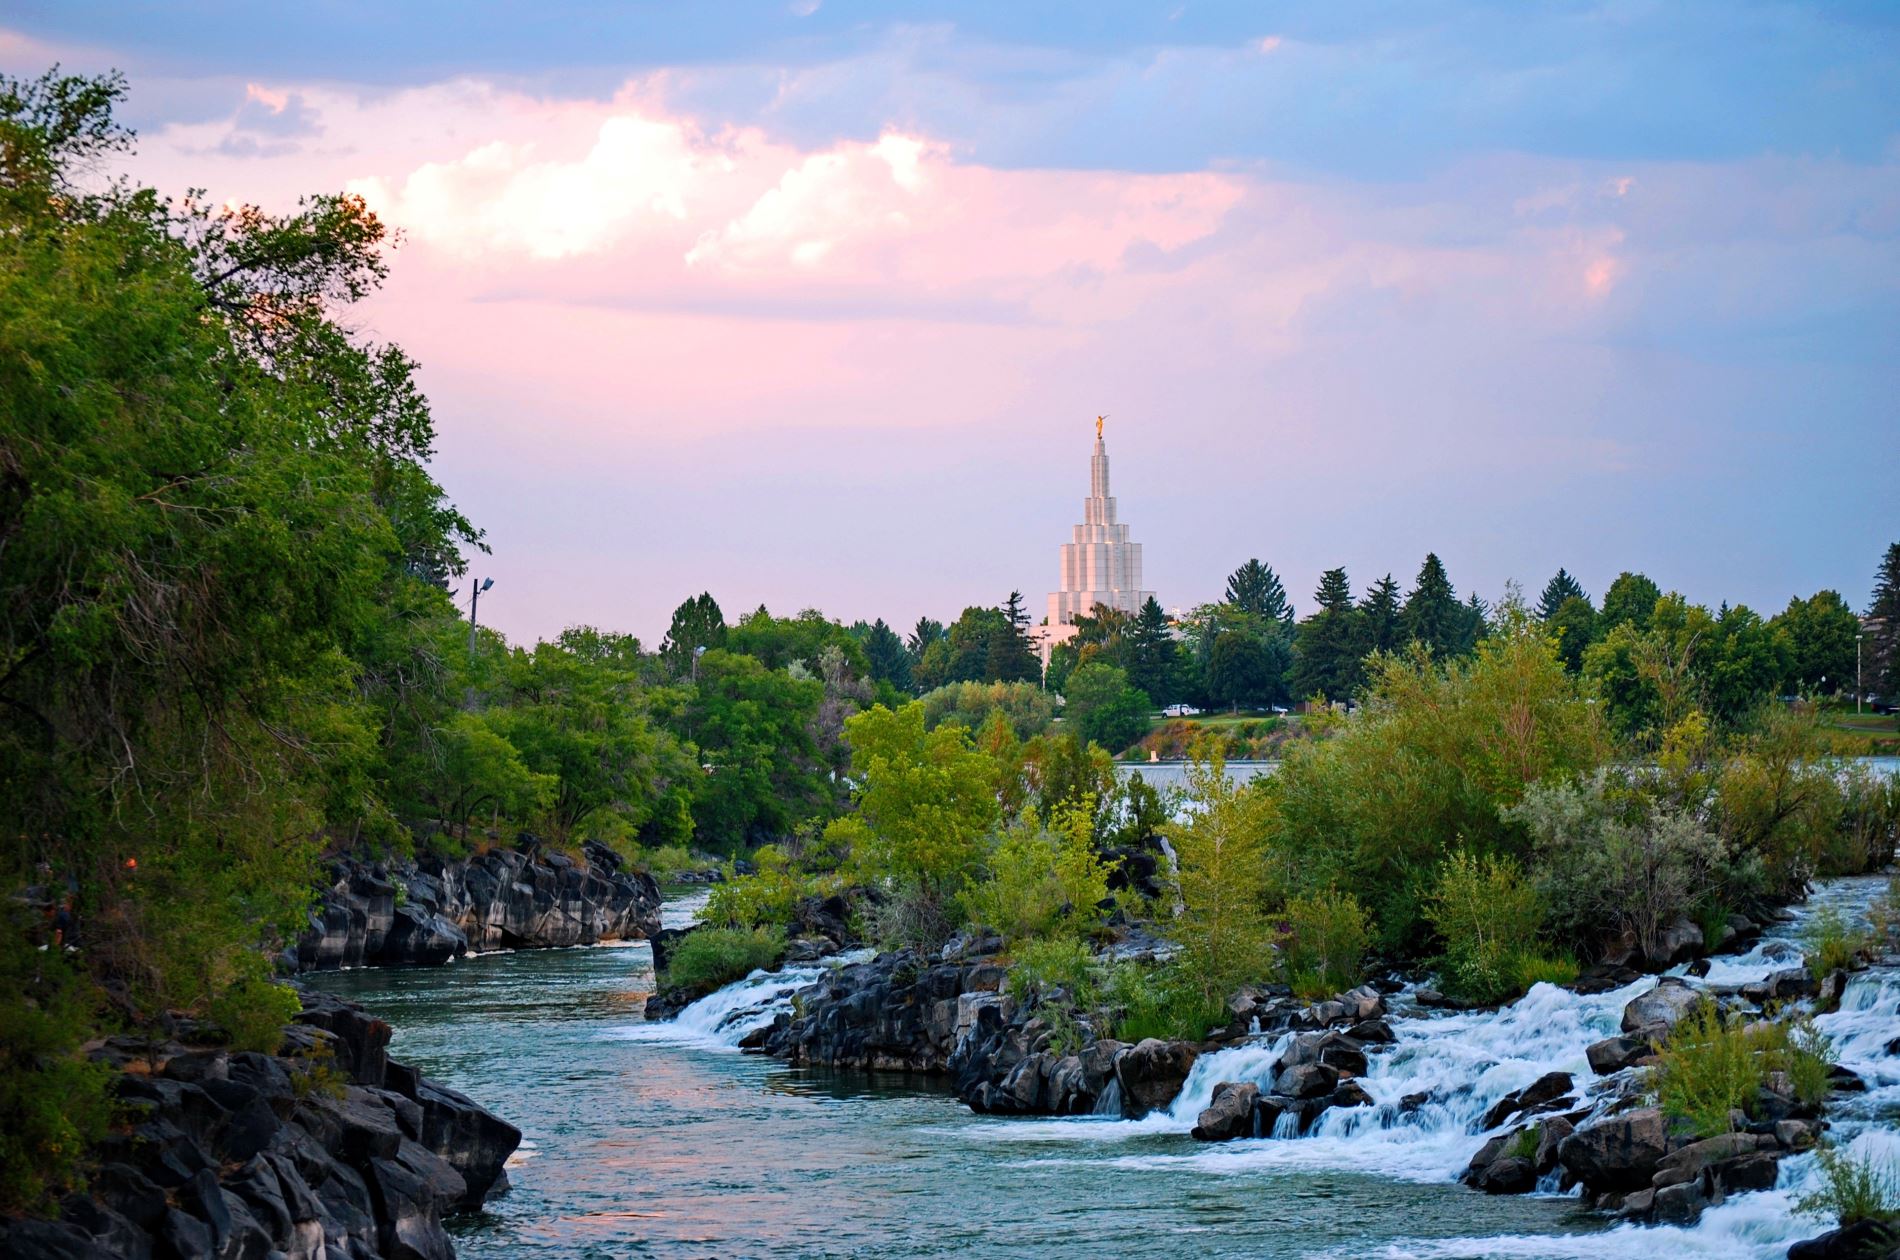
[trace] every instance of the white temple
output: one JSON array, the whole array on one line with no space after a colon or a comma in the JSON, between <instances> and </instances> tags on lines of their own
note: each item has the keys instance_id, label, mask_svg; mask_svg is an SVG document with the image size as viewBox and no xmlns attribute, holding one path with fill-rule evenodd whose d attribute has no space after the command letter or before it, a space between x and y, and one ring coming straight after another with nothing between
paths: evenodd
<instances>
[{"instance_id":1,"label":"white temple","mask_svg":"<svg viewBox=\"0 0 1900 1260\"><path fill-rule=\"evenodd\" d=\"M1102 417L1097 418L1097 436L1091 460L1090 493L1084 504L1084 521L1073 528L1073 539L1060 547L1060 588L1049 595L1047 621L1039 636L1045 659L1050 646L1073 636L1076 617L1089 615L1099 606L1112 607L1134 616L1154 592L1142 590L1142 547L1129 539L1129 526L1116 520L1116 500L1110 493L1109 462L1102 433Z\"/></svg>"}]
</instances>

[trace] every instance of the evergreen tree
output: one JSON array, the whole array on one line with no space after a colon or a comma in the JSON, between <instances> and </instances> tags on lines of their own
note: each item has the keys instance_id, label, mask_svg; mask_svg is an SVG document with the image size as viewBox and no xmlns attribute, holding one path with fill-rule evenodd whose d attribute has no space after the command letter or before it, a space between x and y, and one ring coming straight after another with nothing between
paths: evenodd
<instances>
[{"instance_id":1,"label":"evergreen tree","mask_svg":"<svg viewBox=\"0 0 1900 1260\"><path fill-rule=\"evenodd\" d=\"M1491 634L1492 622L1490 615L1490 606L1474 592L1467 599L1461 607L1463 616L1460 641L1457 649L1458 655L1466 655L1475 651L1478 643Z\"/></svg>"},{"instance_id":2,"label":"evergreen tree","mask_svg":"<svg viewBox=\"0 0 1900 1260\"><path fill-rule=\"evenodd\" d=\"M1608 589L1599 616L1599 635L1606 634L1619 625L1631 624L1639 631L1648 630L1657 602L1663 594L1657 584L1642 574L1625 571L1614 580Z\"/></svg>"},{"instance_id":3,"label":"evergreen tree","mask_svg":"<svg viewBox=\"0 0 1900 1260\"><path fill-rule=\"evenodd\" d=\"M1403 645L1405 637L1401 611L1400 587L1389 573L1371 585L1359 606L1362 637L1361 656L1377 651L1392 651Z\"/></svg>"},{"instance_id":4,"label":"evergreen tree","mask_svg":"<svg viewBox=\"0 0 1900 1260\"><path fill-rule=\"evenodd\" d=\"M1877 572L1872 602L1869 608L1863 679L1870 689L1888 701L1900 700L1900 542L1890 545Z\"/></svg>"},{"instance_id":5,"label":"evergreen tree","mask_svg":"<svg viewBox=\"0 0 1900 1260\"><path fill-rule=\"evenodd\" d=\"M1144 603L1128 634L1130 659L1127 669L1131 685L1146 693L1153 703L1164 707L1176 701L1177 689L1179 646L1174 640L1166 614L1152 595Z\"/></svg>"},{"instance_id":6,"label":"evergreen tree","mask_svg":"<svg viewBox=\"0 0 1900 1260\"><path fill-rule=\"evenodd\" d=\"M864 649L870 676L899 690L908 690L911 685L912 658L903 641L881 618L868 625L860 621L850 629Z\"/></svg>"},{"instance_id":7,"label":"evergreen tree","mask_svg":"<svg viewBox=\"0 0 1900 1260\"><path fill-rule=\"evenodd\" d=\"M1536 609L1538 619L1549 623L1568 598L1581 598L1587 601L1588 596L1579 583L1561 567L1544 588Z\"/></svg>"},{"instance_id":8,"label":"evergreen tree","mask_svg":"<svg viewBox=\"0 0 1900 1260\"><path fill-rule=\"evenodd\" d=\"M920 660L931 645L948 637L943 623L926 616L919 618L906 645L913 662Z\"/></svg>"},{"instance_id":9,"label":"evergreen tree","mask_svg":"<svg viewBox=\"0 0 1900 1260\"><path fill-rule=\"evenodd\" d=\"M1226 589L1225 602L1243 612L1264 620L1277 620L1290 627L1293 622L1293 611L1281 581L1271 568L1257 559L1250 559L1229 577Z\"/></svg>"},{"instance_id":10,"label":"evergreen tree","mask_svg":"<svg viewBox=\"0 0 1900 1260\"><path fill-rule=\"evenodd\" d=\"M1035 682L1042 676L1040 659L1027 634L1028 618L1020 591L1012 591L999 611L1000 615L990 627L985 651L982 681Z\"/></svg>"},{"instance_id":11,"label":"evergreen tree","mask_svg":"<svg viewBox=\"0 0 1900 1260\"><path fill-rule=\"evenodd\" d=\"M1461 608L1443 565L1435 553L1428 553L1418 575L1415 587L1408 597L1403 610L1403 622L1408 639L1424 644L1435 656L1457 655L1470 637L1470 616L1467 608Z\"/></svg>"},{"instance_id":12,"label":"evergreen tree","mask_svg":"<svg viewBox=\"0 0 1900 1260\"><path fill-rule=\"evenodd\" d=\"M691 670L695 649L723 647L727 637L727 628L721 609L710 593L703 592L698 596L690 598L677 607L673 614L668 633L660 648L660 654L676 673L685 673Z\"/></svg>"},{"instance_id":13,"label":"evergreen tree","mask_svg":"<svg viewBox=\"0 0 1900 1260\"><path fill-rule=\"evenodd\" d=\"M1300 624L1296 642L1292 685L1296 696L1303 699L1318 694L1330 700L1348 699L1359 683L1362 635L1345 568L1326 570L1315 593L1317 612Z\"/></svg>"},{"instance_id":14,"label":"evergreen tree","mask_svg":"<svg viewBox=\"0 0 1900 1260\"><path fill-rule=\"evenodd\" d=\"M1568 671L1574 674L1581 671L1584 653L1594 640L1596 613L1586 596L1571 595L1550 615L1543 618L1546 630L1557 640L1558 652Z\"/></svg>"}]
</instances>

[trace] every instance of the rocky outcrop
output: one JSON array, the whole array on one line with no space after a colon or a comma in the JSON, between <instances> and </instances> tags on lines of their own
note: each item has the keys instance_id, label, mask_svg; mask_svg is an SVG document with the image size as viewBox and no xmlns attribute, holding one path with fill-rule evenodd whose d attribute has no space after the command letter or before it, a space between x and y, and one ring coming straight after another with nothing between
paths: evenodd
<instances>
[{"instance_id":1,"label":"rocky outcrop","mask_svg":"<svg viewBox=\"0 0 1900 1260\"><path fill-rule=\"evenodd\" d=\"M618 854L592 841L584 845L584 862L543 849L525 834L513 849L496 849L467 858L372 861L351 857L338 858L306 931L285 957L286 966L303 971L367 965L437 965L472 951L586 945L615 940L649 938L659 931L660 890L650 875L625 869Z\"/></svg>"},{"instance_id":2,"label":"rocky outcrop","mask_svg":"<svg viewBox=\"0 0 1900 1260\"><path fill-rule=\"evenodd\" d=\"M506 1188L505 1162L520 1142L520 1132L465 1097L386 1057L390 1026L339 1000L311 993L279 1056L193 1044L189 1027L176 1039L154 1043L119 1037L100 1044L93 1057L120 1070L116 1090L130 1120L102 1144L88 1195L69 1195L51 1221L0 1221L0 1254L27 1260L99 1260L178 1256L240 1260L392 1257L402 1260L447 1260L455 1254L442 1222L447 1214L478 1209L488 1196Z\"/></svg>"},{"instance_id":3,"label":"rocky outcrop","mask_svg":"<svg viewBox=\"0 0 1900 1260\"><path fill-rule=\"evenodd\" d=\"M1012 1015L1015 1004L998 992L1006 971L983 956L933 962L908 949L837 968L798 996L798 1015L783 1015L757 1039L757 1047L790 1063L848 1069L943 1073L952 1071L952 1058L962 1037L982 1019L994 1025L1006 1005Z\"/></svg>"}]
</instances>

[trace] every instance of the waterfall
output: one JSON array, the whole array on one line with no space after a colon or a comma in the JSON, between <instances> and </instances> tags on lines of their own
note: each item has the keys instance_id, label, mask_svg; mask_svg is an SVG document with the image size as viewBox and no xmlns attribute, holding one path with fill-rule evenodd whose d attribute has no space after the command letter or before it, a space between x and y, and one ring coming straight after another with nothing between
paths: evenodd
<instances>
[{"instance_id":1,"label":"waterfall","mask_svg":"<svg viewBox=\"0 0 1900 1260\"><path fill-rule=\"evenodd\" d=\"M824 977L835 968L869 959L874 951L860 950L816 963L784 967L776 971L756 970L743 979L727 985L685 1007L675 1019L623 1026L602 1032L599 1039L667 1042L727 1050L735 1049L747 1034L770 1025L779 1014L791 1012L793 995Z\"/></svg>"}]
</instances>

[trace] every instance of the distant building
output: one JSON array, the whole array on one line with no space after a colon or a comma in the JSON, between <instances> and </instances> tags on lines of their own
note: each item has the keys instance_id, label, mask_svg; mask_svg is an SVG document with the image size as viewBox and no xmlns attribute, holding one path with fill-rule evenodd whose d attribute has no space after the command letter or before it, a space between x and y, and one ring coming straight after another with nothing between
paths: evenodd
<instances>
[{"instance_id":1,"label":"distant building","mask_svg":"<svg viewBox=\"0 0 1900 1260\"><path fill-rule=\"evenodd\" d=\"M1075 618L1092 614L1099 605L1135 615L1154 592L1142 589L1142 546L1129 540L1129 526L1117 521L1116 500L1110 493L1109 462L1102 433L1102 418L1098 418L1090 472L1090 493L1084 504L1084 521L1074 527L1072 540L1060 546L1059 588L1049 594L1046 623L1033 631L1046 666L1052 646L1075 635Z\"/></svg>"}]
</instances>

